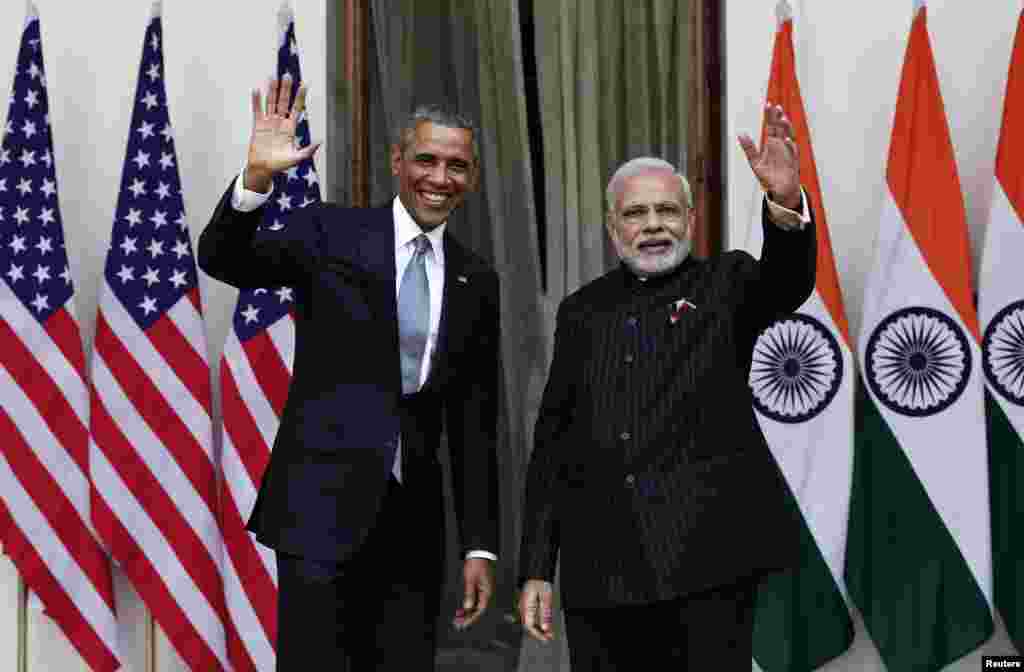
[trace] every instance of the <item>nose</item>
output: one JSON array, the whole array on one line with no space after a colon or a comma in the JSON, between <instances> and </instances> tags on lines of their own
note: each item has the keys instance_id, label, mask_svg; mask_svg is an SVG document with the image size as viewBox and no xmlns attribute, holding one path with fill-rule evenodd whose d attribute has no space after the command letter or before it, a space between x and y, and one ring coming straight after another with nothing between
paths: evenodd
<instances>
[{"instance_id":1,"label":"nose","mask_svg":"<svg viewBox=\"0 0 1024 672\"><path fill-rule=\"evenodd\" d=\"M660 215L652 210L648 213L643 222L643 230L646 232L655 232L660 231L663 227Z\"/></svg>"},{"instance_id":2,"label":"nose","mask_svg":"<svg viewBox=\"0 0 1024 672\"><path fill-rule=\"evenodd\" d=\"M436 162L430 169L428 176L429 179L432 184L442 186L447 185L449 179L447 167L444 162Z\"/></svg>"}]
</instances>

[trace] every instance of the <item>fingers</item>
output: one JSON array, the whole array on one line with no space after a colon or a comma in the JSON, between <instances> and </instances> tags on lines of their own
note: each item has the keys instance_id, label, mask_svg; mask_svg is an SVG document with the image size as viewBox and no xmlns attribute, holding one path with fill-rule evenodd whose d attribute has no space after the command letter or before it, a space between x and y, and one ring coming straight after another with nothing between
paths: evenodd
<instances>
[{"instance_id":1,"label":"fingers","mask_svg":"<svg viewBox=\"0 0 1024 672\"><path fill-rule=\"evenodd\" d=\"M312 159L316 152L322 144L321 142L316 142L304 147L300 148L299 151L300 160Z\"/></svg>"},{"instance_id":2,"label":"fingers","mask_svg":"<svg viewBox=\"0 0 1024 672\"><path fill-rule=\"evenodd\" d=\"M550 636L540 630L540 623L538 619L539 608L540 602L538 592L529 589L525 589L520 600L520 618L523 625L528 634L539 641L545 642L550 640Z\"/></svg>"},{"instance_id":3,"label":"fingers","mask_svg":"<svg viewBox=\"0 0 1024 672\"><path fill-rule=\"evenodd\" d=\"M468 586L463 605L463 614L461 628L467 628L472 625L482 616L489 604L492 592L490 587L486 581L483 581L472 590Z\"/></svg>"},{"instance_id":4,"label":"fingers","mask_svg":"<svg viewBox=\"0 0 1024 672\"><path fill-rule=\"evenodd\" d=\"M291 117L295 119L297 124L301 119L301 115L305 109L306 102L307 86L303 83L301 83L295 97L295 101L290 113Z\"/></svg>"},{"instance_id":5,"label":"fingers","mask_svg":"<svg viewBox=\"0 0 1024 672\"><path fill-rule=\"evenodd\" d=\"M477 621L489 605L493 590L493 581L488 568L483 561L475 559L466 560L463 577L464 597L461 607L457 610L452 622L454 627L459 630L465 629Z\"/></svg>"},{"instance_id":6,"label":"fingers","mask_svg":"<svg viewBox=\"0 0 1024 672\"><path fill-rule=\"evenodd\" d=\"M781 105L774 105L770 103L766 106L765 119L765 138L780 138L787 146L791 146L789 141L795 139L795 132L792 123L786 115Z\"/></svg>"},{"instance_id":7,"label":"fingers","mask_svg":"<svg viewBox=\"0 0 1024 672\"><path fill-rule=\"evenodd\" d=\"M484 580L480 582L477 597L477 602L476 606L477 614L482 614L488 608L493 593L493 589L489 581L484 576Z\"/></svg>"},{"instance_id":8,"label":"fingers","mask_svg":"<svg viewBox=\"0 0 1024 672\"><path fill-rule=\"evenodd\" d=\"M776 128L780 131L779 136L785 139L791 139L795 138L795 133L791 121L782 112L782 116L776 121Z\"/></svg>"},{"instance_id":9,"label":"fingers","mask_svg":"<svg viewBox=\"0 0 1024 672\"><path fill-rule=\"evenodd\" d=\"M251 91L251 103L254 122L259 120L262 116L262 103L260 90L258 88Z\"/></svg>"},{"instance_id":10,"label":"fingers","mask_svg":"<svg viewBox=\"0 0 1024 672\"><path fill-rule=\"evenodd\" d=\"M783 125L785 118L784 112L781 106L769 102L766 105L763 123L766 137L784 137L785 129Z\"/></svg>"},{"instance_id":11,"label":"fingers","mask_svg":"<svg viewBox=\"0 0 1024 672\"><path fill-rule=\"evenodd\" d=\"M796 156L797 152L796 144L794 140L795 134L793 125L786 115L781 105L769 103L764 107L763 134L765 144L774 138L782 141L787 148ZM758 148L749 135L744 133L738 136L741 147L752 165L759 160L765 147Z\"/></svg>"},{"instance_id":12,"label":"fingers","mask_svg":"<svg viewBox=\"0 0 1024 672\"><path fill-rule=\"evenodd\" d=\"M787 137L785 140L786 145L789 149L793 155L794 159L799 159L799 149L797 144L795 140L791 137Z\"/></svg>"},{"instance_id":13,"label":"fingers","mask_svg":"<svg viewBox=\"0 0 1024 672\"><path fill-rule=\"evenodd\" d=\"M540 611L541 629L549 638L553 637L553 629L552 625L553 613L553 594L550 590L540 591Z\"/></svg>"},{"instance_id":14,"label":"fingers","mask_svg":"<svg viewBox=\"0 0 1024 672\"><path fill-rule=\"evenodd\" d=\"M542 642L548 642L554 640L554 633L552 625L552 591L527 585L523 590L520 596L519 607L519 616L525 630L534 638Z\"/></svg>"},{"instance_id":15,"label":"fingers","mask_svg":"<svg viewBox=\"0 0 1024 672\"><path fill-rule=\"evenodd\" d=\"M269 78L267 86L267 92L266 105L264 115L267 117L273 116L275 113L277 102L279 86L278 80L274 78Z\"/></svg>"},{"instance_id":16,"label":"fingers","mask_svg":"<svg viewBox=\"0 0 1024 672\"><path fill-rule=\"evenodd\" d=\"M290 75L286 74L280 81L279 92L276 107L276 115L283 117L288 117L290 110L293 85L293 81Z\"/></svg>"},{"instance_id":17,"label":"fingers","mask_svg":"<svg viewBox=\"0 0 1024 672\"><path fill-rule=\"evenodd\" d=\"M751 137L748 134L744 133L738 136L738 140L741 147L749 162L752 164L758 159L759 153L758 149Z\"/></svg>"},{"instance_id":18,"label":"fingers","mask_svg":"<svg viewBox=\"0 0 1024 672\"><path fill-rule=\"evenodd\" d=\"M473 614L477 605L476 597L477 587L476 582L467 576L464 581L464 597L462 607L462 624L464 628L473 619Z\"/></svg>"}]
</instances>

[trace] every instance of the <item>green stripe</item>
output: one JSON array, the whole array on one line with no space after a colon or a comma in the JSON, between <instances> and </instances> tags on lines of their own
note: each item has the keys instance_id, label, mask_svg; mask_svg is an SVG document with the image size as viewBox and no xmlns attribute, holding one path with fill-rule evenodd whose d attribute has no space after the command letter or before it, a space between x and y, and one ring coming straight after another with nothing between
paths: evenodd
<instances>
[{"instance_id":1,"label":"green stripe","mask_svg":"<svg viewBox=\"0 0 1024 672\"><path fill-rule=\"evenodd\" d=\"M973 650L990 637L994 626L986 601L956 543L932 503L897 440L872 401L865 395L863 379L858 378L856 410L854 467L845 576L850 596L862 613L866 627L888 669L897 672L934 672ZM982 446L967 446L936 439L929 448L936 451L982 450Z\"/></svg>"},{"instance_id":2,"label":"green stripe","mask_svg":"<svg viewBox=\"0 0 1024 672\"><path fill-rule=\"evenodd\" d=\"M990 494L992 522L992 542L995 604L1004 621L1010 638L1019 652L1024 650L1024 489L1024 444L997 401L986 391L986 412L989 450Z\"/></svg>"},{"instance_id":3,"label":"green stripe","mask_svg":"<svg viewBox=\"0 0 1024 672\"><path fill-rule=\"evenodd\" d=\"M761 581L754 618L753 653L758 665L766 672L809 672L840 655L851 646L854 636L854 627L842 595L801 513L791 492L787 498L793 516L801 521L799 567L773 573Z\"/></svg>"}]
</instances>

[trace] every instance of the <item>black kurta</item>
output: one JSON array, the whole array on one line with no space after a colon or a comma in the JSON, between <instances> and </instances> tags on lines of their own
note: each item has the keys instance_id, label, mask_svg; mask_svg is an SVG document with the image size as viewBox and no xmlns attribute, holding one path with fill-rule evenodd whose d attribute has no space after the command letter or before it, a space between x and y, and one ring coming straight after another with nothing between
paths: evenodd
<instances>
[{"instance_id":1,"label":"black kurta","mask_svg":"<svg viewBox=\"0 0 1024 672\"><path fill-rule=\"evenodd\" d=\"M816 249L813 222L801 231L784 231L769 221L764 212L765 240L761 261L736 250L707 261L689 259L671 274L642 282L622 266L566 297L558 311L554 356L536 428L525 501L521 577L552 580L560 550L562 594L567 607L589 607L670 599L788 564L795 553L797 523L784 498L785 482L771 455L752 408L748 378L755 338L774 318L798 308L814 287Z\"/></svg>"}]
</instances>

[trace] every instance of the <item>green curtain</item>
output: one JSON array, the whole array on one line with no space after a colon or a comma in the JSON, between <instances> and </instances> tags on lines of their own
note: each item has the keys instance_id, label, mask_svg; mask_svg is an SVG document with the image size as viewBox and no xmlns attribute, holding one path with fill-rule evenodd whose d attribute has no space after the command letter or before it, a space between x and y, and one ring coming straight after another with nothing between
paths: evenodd
<instances>
[{"instance_id":1,"label":"green curtain","mask_svg":"<svg viewBox=\"0 0 1024 672\"><path fill-rule=\"evenodd\" d=\"M685 174L691 110L693 35L693 0L531 0L535 23L535 56L539 83L544 162L546 228L547 290L542 304L545 336L553 334L555 312L560 299L613 267L617 262L604 229L606 183L617 166L636 156L653 155L670 161ZM570 670L564 621L559 609L555 626L560 636L555 644L543 645L530 639L523 640L518 671ZM535 413L540 400L531 399L530 411Z\"/></svg>"},{"instance_id":2,"label":"green curtain","mask_svg":"<svg viewBox=\"0 0 1024 672\"><path fill-rule=\"evenodd\" d=\"M542 317L537 231L526 120L517 4L506 0L372 0L371 9L370 137L372 203L384 203L395 194L387 159L395 125L403 113L419 102L447 102L476 118L480 129L481 187L452 218L448 225L458 238L493 263L501 279L501 297L503 381L499 439L500 500L502 513L498 571L499 589L493 605L481 623L465 633L442 640L440 669L459 669L457 660L482 669L511 669L517 659L522 630L508 619L514 607L514 581L520 532L519 515L526 454L532 423L528 408L538 398L546 370L546 332ZM457 563L451 563L453 573L448 580L452 590L458 590ZM449 622L454 602L446 601L441 624Z\"/></svg>"},{"instance_id":3,"label":"green curtain","mask_svg":"<svg viewBox=\"0 0 1024 672\"><path fill-rule=\"evenodd\" d=\"M456 105L479 121L482 165L481 189L452 219L449 226L458 237L493 263L501 278L503 374L499 456L501 478L502 530L496 602L482 623L464 634L443 636L439 670L518 670L523 672L569 670L564 627L559 613L559 643L547 646L522 638L520 626L508 619L514 609L522 491L535 420L551 354L555 309L564 296L612 267L615 262L603 228L605 182L618 164L639 155L659 155L685 170L689 119L692 2L688 0L371 0L369 153L372 204L385 204L395 193L387 159L395 121L416 102L445 102ZM533 54L538 75L540 120L543 154L546 225L541 241L538 229L532 173L523 76L520 6L533 13L535 33ZM334 195L348 201L347 165L337 165ZM333 99L344 122L346 105L343 85L336 88ZM542 291L538 246L545 246L547 291ZM455 601L446 602L441 624L448 622ZM347 146L349 139L341 129L336 142Z\"/></svg>"}]
</instances>

